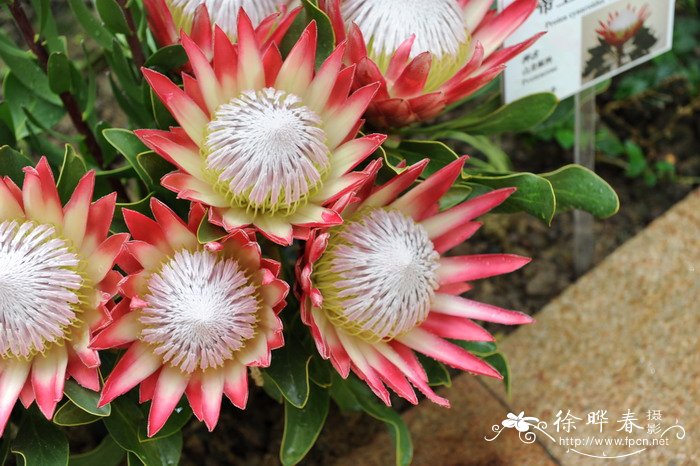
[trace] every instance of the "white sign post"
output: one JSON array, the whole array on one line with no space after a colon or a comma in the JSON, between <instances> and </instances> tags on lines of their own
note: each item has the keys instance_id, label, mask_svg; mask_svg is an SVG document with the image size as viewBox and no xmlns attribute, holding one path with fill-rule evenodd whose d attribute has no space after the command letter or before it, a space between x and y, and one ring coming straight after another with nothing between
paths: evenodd
<instances>
[{"instance_id":1,"label":"white sign post","mask_svg":"<svg viewBox=\"0 0 700 466\"><path fill-rule=\"evenodd\" d=\"M560 100L575 95L575 140L574 161L589 169L594 169L595 149L595 86L601 82L638 65L671 49L675 0L539 0L537 11L504 43L506 47L520 42L543 30L547 32L533 46L509 63L504 74L503 99L508 103L531 94L541 92L553 92ZM577 273L583 273L591 265L594 243L592 231L593 219L588 213L575 211L574 260ZM514 0L498 0L499 11L508 6Z\"/></svg>"}]
</instances>

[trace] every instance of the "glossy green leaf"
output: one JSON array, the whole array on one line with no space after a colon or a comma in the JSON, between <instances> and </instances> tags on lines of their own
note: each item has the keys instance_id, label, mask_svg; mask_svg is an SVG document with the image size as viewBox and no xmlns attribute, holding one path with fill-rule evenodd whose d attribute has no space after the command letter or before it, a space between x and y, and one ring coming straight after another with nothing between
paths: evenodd
<instances>
[{"instance_id":1,"label":"glossy green leaf","mask_svg":"<svg viewBox=\"0 0 700 466\"><path fill-rule=\"evenodd\" d=\"M280 453L280 460L284 466L298 464L306 455L316 441L325 423L329 407L329 395L328 391L314 384L311 384L308 400L303 408L298 408L285 400L285 424Z\"/></svg>"},{"instance_id":2,"label":"glossy green leaf","mask_svg":"<svg viewBox=\"0 0 700 466\"><path fill-rule=\"evenodd\" d=\"M61 426L79 426L93 423L101 419L101 417L91 414L79 407L69 400L60 406L56 411L53 418L54 423Z\"/></svg>"},{"instance_id":3,"label":"glossy green leaf","mask_svg":"<svg viewBox=\"0 0 700 466\"><path fill-rule=\"evenodd\" d=\"M551 183L547 179L531 173L517 173L505 175L471 175L466 179L467 183L473 186L479 185L494 189L509 187L515 187L518 189L501 205L492 211L499 212L511 213L523 210L550 225L556 210L556 202L554 190Z\"/></svg>"},{"instance_id":4,"label":"glossy green leaf","mask_svg":"<svg viewBox=\"0 0 700 466\"><path fill-rule=\"evenodd\" d=\"M380 402L364 383L353 376L349 376L346 382L362 409L371 416L387 424L395 447L397 466L405 466L410 464L413 456L413 448L410 433L405 423L399 414L389 407Z\"/></svg>"},{"instance_id":5,"label":"glossy green leaf","mask_svg":"<svg viewBox=\"0 0 700 466\"><path fill-rule=\"evenodd\" d=\"M47 73L51 90L56 94L60 94L64 92L70 92L72 87L71 72L71 66L67 56L61 52L53 52L49 57L47 68Z\"/></svg>"},{"instance_id":6,"label":"glossy green leaf","mask_svg":"<svg viewBox=\"0 0 700 466\"><path fill-rule=\"evenodd\" d=\"M171 436L181 431L184 426L189 422L193 414L188 401L184 396L174 409L171 415L163 426L154 436L149 438L147 435L146 425L142 423L139 427L139 438L141 442L149 442Z\"/></svg>"},{"instance_id":7,"label":"glossy green leaf","mask_svg":"<svg viewBox=\"0 0 700 466\"><path fill-rule=\"evenodd\" d=\"M398 169L395 164L404 159L409 166L427 158L431 160L424 170L421 176L424 178L437 171L455 160L459 157L456 153L445 144L439 141L423 140L402 140L398 147L385 149L387 154L391 154L391 156L387 155L387 164L398 173L404 169Z\"/></svg>"},{"instance_id":8,"label":"glossy green leaf","mask_svg":"<svg viewBox=\"0 0 700 466\"><path fill-rule=\"evenodd\" d=\"M316 384L322 387L327 387L331 386L331 373L332 369L329 362L325 360L318 354L314 354L309 368L311 380Z\"/></svg>"},{"instance_id":9,"label":"glossy green leaf","mask_svg":"<svg viewBox=\"0 0 700 466\"><path fill-rule=\"evenodd\" d=\"M418 358L428 377L429 385L432 386L451 386L451 378L449 373L443 364L431 358L417 353Z\"/></svg>"},{"instance_id":10,"label":"glossy green leaf","mask_svg":"<svg viewBox=\"0 0 700 466\"><path fill-rule=\"evenodd\" d=\"M495 342L480 342L472 341L452 340L453 343L463 348L477 356L482 357L490 356L498 351L497 346Z\"/></svg>"},{"instance_id":11,"label":"glossy green leaf","mask_svg":"<svg viewBox=\"0 0 700 466\"><path fill-rule=\"evenodd\" d=\"M1 147L0 148L0 176L7 176L20 187L22 185L24 177L23 167L29 166L33 166L34 164L28 157L6 145Z\"/></svg>"},{"instance_id":12,"label":"glossy green leaf","mask_svg":"<svg viewBox=\"0 0 700 466\"><path fill-rule=\"evenodd\" d=\"M219 226L211 224L208 219L208 215L205 215L202 219L198 227L197 234L198 241L202 244L219 241L229 234L226 232L226 230Z\"/></svg>"},{"instance_id":13,"label":"glossy green leaf","mask_svg":"<svg viewBox=\"0 0 700 466\"><path fill-rule=\"evenodd\" d=\"M558 100L554 94L548 93L539 93L530 95L510 103L483 117L480 121L458 127L462 131L471 134L492 134L506 132L514 132L523 131L535 126L548 118L556 108Z\"/></svg>"},{"instance_id":14,"label":"glossy green leaf","mask_svg":"<svg viewBox=\"0 0 700 466\"><path fill-rule=\"evenodd\" d=\"M113 33L119 33L127 35L130 35L130 30L123 12L118 3L114 0L95 0L95 5L99 15L107 29Z\"/></svg>"},{"instance_id":15,"label":"glossy green leaf","mask_svg":"<svg viewBox=\"0 0 700 466\"><path fill-rule=\"evenodd\" d=\"M145 63L144 67L151 68L160 68L166 71L179 68L186 63L188 59L183 47L179 43L161 48L152 54Z\"/></svg>"},{"instance_id":16,"label":"glossy green leaf","mask_svg":"<svg viewBox=\"0 0 700 466\"><path fill-rule=\"evenodd\" d=\"M274 383L287 401L297 408L303 408L306 403L309 396L309 366L312 356L306 352L298 340L293 338L285 338L286 346L274 351L274 359L270 367L262 370Z\"/></svg>"},{"instance_id":17,"label":"glossy green leaf","mask_svg":"<svg viewBox=\"0 0 700 466\"><path fill-rule=\"evenodd\" d=\"M20 78L21 75L11 72L6 75L3 85L3 91L12 119L15 138L19 140L27 137L30 133L29 123L27 117L27 113L33 114L40 124L41 128L51 128L63 118L65 112L62 106L53 104L37 95L35 91L29 89L25 86Z\"/></svg>"},{"instance_id":18,"label":"glossy green leaf","mask_svg":"<svg viewBox=\"0 0 700 466\"><path fill-rule=\"evenodd\" d=\"M36 97L57 106L62 104L60 100L52 91L49 85L49 81L46 75L36 62L32 53L16 47L16 46L2 30L0 30L0 60L14 73L21 78L19 82L24 89ZM9 95L5 91L4 97L8 99Z\"/></svg>"},{"instance_id":19,"label":"glossy green leaf","mask_svg":"<svg viewBox=\"0 0 700 466\"><path fill-rule=\"evenodd\" d=\"M26 466L64 466L68 464L69 456L69 446L67 438L59 428L45 419L35 407L28 411L26 416L20 427L11 449Z\"/></svg>"},{"instance_id":20,"label":"glossy green leaf","mask_svg":"<svg viewBox=\"0 0 700 466\"><path fill-rule=\"evenodd\" d=\"M81 156L75 150L71 145L66 145L63 162L58 177L57 185L59 196L64 204L69 200L79 181L87 171L85 163Z\"/></svg>"},{"instance_id":21,"label":"glossy green leaf","mask_svg":"<svg viewBox=\"0 0 700 466\"><path fill-rule=\"evenodd\" d=\"M503 383L508 397L511 393L511 385L510 368L508 363L505 357L502 353L496 353L485 357L484 360L496 369L503 377Z\"/></svg>"},{"instance_id":22,"label":"glossy green leaf","mask_svg":"<svg viewBox=\"0 0 700 466\"><path fill-rule=\"evenodd\" d=\"M147 442L141 442L139 435L140 425L146 422L143 414L134 402L123 396L112 402L112 414L104 419L104 423L114 440L125 450L136 455L141 462L147 465L175 465L179 461L182 445L182 436L178 434Z\"/></svg>"},{"instance_id":23,"label":"glossy green leaf","mask_svg":"<svg viewBox=\"0 0 700 466\"><path fill-rule=\"evenodd\" d=\"M331 54L335 47L335 34L329 17L314 3L309 0L302 0L303 5L306 17L306 22L310 24L311 20L316 22L318 32L317 41L316 66L320 67L327 57Z\"/></svg>"},{"instance_id":24,"label":"glossy green leaf","mask_svg":"<svg viewBox=\"0 0 700 466\"><path fill-rule=\"evenodd\" d=\"M99 393L85 388L81 386L71 379L66 381L64 388L64 392L66 395L72 402L85 411L93 415L103 417L109 416L111 412L111 406L108 404L102 407L98 407Z\"/></svg>"},{"instance_id":25,"label":"glossy green leaf","mask_svg":"<svg viewBox=\"0 0 700 466\"><path fill-rule=\"evenodd\" d=\"M471 187L462 183L460 183L451 187L445 195L439 200L440 210L445 210L458 204L466 200L471 194L473 190Z\"/></svg>"},{"instance_id":26,"label":"glossy green leaf","mask_svg":"<svg viewBox=\"0 0 700 466\"><path fill-rule=\"evenodd\" d=\"M332 383L329 390L331 398L342 411L359 411L363 409L358 402L355 396L344 379L335 370L331 372Z\"/></svg>"},{"instance_id":27,"label":"glossy green leaf","mask_svg":"<svg viewBox=\"0 0 700 466\"><path fill-rule=\"evenodd\" d=\"M110 435L107 435L98 446L94 449L85 453L71 455L69 461L69 466L116 466L121 465L126 452L114 440Z\"/></svg>"},{"instance_id":28,"label":"glossy green leaf","mask_svg":"<svg viewBox=\"0 0 700 466\"><path fill-rule=\"evenodd\" d=\"M68 0L68 4L75 15L78 21L87 34L91 36L102 48L108 51L111 51L113 46L113 36L109 30L103 26L101 22L95 17L87 6L85 0Z\"/></svg>"},{"instance_id":29,"label":"glossy green leaf","mask_svg":"<svg viewBox=\"0 0 700 466\"><path fill-rule=\"evenodd\" d=\"M152 151L147 151L137 155L137 161L143 170L148 176L149 183L147 185L148 188L152 190L161 189L160 181L163 176L176 170L176 167Z\"/></svg>"},{"instance_id":30,"label":"glossy green leaf","mask_svg":"<svg viewBox=\"0 0 700 466\"><path fill-rule=\"evenodd\" d=\"M446 132L444 137L457 140L468 144L477 151L482 153L486 158L491 171L500 172L507 172L511 170L511 164L508 155L496 144L490 140L487 136L479 135L470 135L462 132L454 131ZM474 166L476 160L472 158L467 162L469 166Z\"/></svg>"},{"instance_id":31,"label":"glossy green leaf","mask_svg":"<svg viewBox=\"0 0 700 466\"><path fill-rule=\"evenodd\" d=\"M149 150L132 131L125 129L114 128L104 129L102 133L106 140L123 155L134 169L143 183L147 186L152 185L152 180L148 173L142 167L138 160L138 155Z\"/></svg>"},{"instance_id":32,"label":"glossy green leaf","mask_svg":"<svg viewBox=\"0 0 700 466\"><path fill-rule=\"evenodd\" d=\"M606 218L615 214L619 209L619 199L613 188L597 174L590 170L579 165L567 165L555 171L540 175L552 184L556 198L556 212L563 212L573 209L579 209L584 210L599 218Z\"/></svg>"}]
</instances>

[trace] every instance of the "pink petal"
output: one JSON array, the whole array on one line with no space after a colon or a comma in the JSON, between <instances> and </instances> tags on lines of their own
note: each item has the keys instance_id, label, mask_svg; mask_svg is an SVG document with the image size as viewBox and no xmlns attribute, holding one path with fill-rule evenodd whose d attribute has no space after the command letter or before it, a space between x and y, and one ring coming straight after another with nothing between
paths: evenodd
<instances>
[{"instance_id":1,"label":"pink petal","mask_svg":"<svg viewBox=\"0 0 700 466\"><path fill-rule=\"evenodd\" d=\"M164 425L168 419L184 393L189 381L189 377L183 373L178 368L170 366L164 366L160 372L152 399L148 420L147 431L148 438L154 436Z\"/></svg>"},{"instance_id":2,"label":"pink petal","mask_svg":"<svg viewBox=\"0 0 700 466\"><path fill-rule=\"evenodd\" d=\"M530 316L519 312L504 309L491 305L470 300L462 297L449 295L439 293L434 296L432 307L432 312L434 312L446 315L485 321L509 325L528 324L534 321Z\"/></svg>"},{"instance_id":3,"label":"pink petal","mask_svg":"<svg viewBox=\"0 0 700 466\"><path fill-rule=\"evenodd\" d=\"M531 261L530 258L509 254L483 254L481 255L475 255L444 257L440 258L440 266L437 271L439 284L445 284L475 280L494 276L509 273L519 269Z\"/></svg>"},{"instance_id":4,"label":"pink petal","mask_svg":"<svg viewBox=\"0 0 700 466\"><path fill-rule=\"evenodd\" d=\"M103 406L131 389L161 367L161 362L160 358L153 354L149 345L139 342L135 342L127 351L118 362L106 381L99 402L99 406Z\"/></svg>"},{"instance_id":5,"label":"pink petal","mask_svg":"<svg viewBox=\"0 0 700 466\"><path fill-rule=\"evenodd\" d=\"M37 403L41 411L47 419L52 419L57 403L63 398L63 390L66 377L66 369L68 361L68 356L65 348L58 346L51 349L42 355L37 355L34 359L32 364L31 377L32 385Z\"/></svg>"}]
</instances>

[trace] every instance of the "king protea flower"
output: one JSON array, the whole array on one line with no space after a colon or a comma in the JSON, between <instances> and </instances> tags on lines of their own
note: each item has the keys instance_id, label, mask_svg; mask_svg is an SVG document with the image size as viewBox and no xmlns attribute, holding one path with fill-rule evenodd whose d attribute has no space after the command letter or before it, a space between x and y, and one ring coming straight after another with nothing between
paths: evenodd
<instances>
[{"instance_id":1,"label":"king protea flower","mask_svg":"<svg viewBox=\"0 0 700 466\"><path fill-rule=\"evenodd\" d=\"M98 367L101 362L96 351L88 347L92 332L105 325L109 317L106 306L115 293L121 276L112 270L115 260L128 236L124 233L107 237L117 195L112 194L92 203L95 174L91 171L79 181L68 203L62 206L51 170L43 157L36 167L26 167L24 182L21 190L8 178L0 179L0 436L18 397L26 408L35 400L44 416L51 420L57 404L62 398L65 380L70 376L85 388L99 391Z\"/></svg>"},{"instance_id":2,"label":"king protea flower","mask_svg":"<svg viewBox=\"0 0 700 466\"><path fill-rule=\"evenodd\" d=\"M272 44L262 53L247 14L240 12L238 24L238 44L234 45L219 28L215 37L213 64L208 61L201 50L186 34L181 39L197 79L183 73L184 91L160 73L144 68L146 79L182 127L166 131L143 130L135 132L144 143L178 167L179 171L163 177L162 184L184 198L211 206L210 220L229 231L254 224L267 238L280 244L291 244L293 237L306 238L310 228L340 224L342 220L338 214L325 206L350 191L365 179L367 175L350 171L373 152L384 140L386 136L374 134L353 140L362 122L360 118L376 91L378 84L369 85L348 96L353 76L353 68L342 68L343 44L332 53L318 71L314 72L317 32L315 22L308 26L284 62L276 45Z\"/></svg>"},{"instance_id":3,"label":"king protea flower","mask_svg":"<svg viewBox=\"0 0 700 466\"><path fill-rule=\"evenodd\" d=\"M537 0L516 0L499 14L491 10L492 0L325 0L321 2L331 18L338 40L349 38L348 59L357 65L356 85L378 82L382 84L365 116L373 125L381 127L400 127L435 118L448 104L469 96L495 78L503 69L505 63L534 43L541 33L516 45L497 51L500 46L529 16L536 7Z\"/></svg>"},{"instance_id":4,"label":"king protea flower","mask_svg":"<svg viewBox=\"0 0 700 466\"><path fill-rule=\"evenodd\" d=\"M144 0L149 26L157 42L162 46L172 45L179 42L181 30L191 35L210 57L211 52L211 34L213 25L219 26L230 38L235 40L237 33L237 18L240 10L244 9L255 28L256 35L262 43L269 41L279 43L291 25L300 10L296 9L290 11L288 7L292 2L288 0Z\"/></svg>"},{"instance_id":5,"label":"king protea flower","mask_svg":"<svg viewBox=\"0 0 700 466\"><path fill-rule=\"evenodd\" d=\"M599 22L599 27L596 31L605 41L614 46L621 46L637 34L637 33L651 13L647 4L643 5L639 10L628 4L624 10L617 10L609 14L607 20Z\"/></svg>"},{"instance_id":6,"label":"king protea flower","mask_svg":"<svg viewBox=\"0 0 700 466\"><path fill-rule=\"evenodd\" d=\"M284 307L289 285L277 278L280 263L261 258L260 245L240 229L220 241L201 245L195 233L206 211L199 205L193 204L187 225L162 202L152 199L151 206L156 221L134 211L123 210L126 223L135 239L126 244L126 254L119 259L119 266L130 274L119 285L124 298L111 313L114 321L93 339L91 347L99 349L129 347L105 382L100 401L102 406L140 383L140 402L151 401L147 435L152 436L160 430L185 392L195 415L212 430L217 422L224 393L236 407L245 408L248 393L247 366L265 367L270 365L271 350L283 346L282 324L277 314Z\"/></svg>"},{"instance_id":7,"label":"king protea flower","mask_svg":"<svg viewBox=\"0 0 700 466\"><path fill-rule=\"evenodd\" d=\"M509 188L496 190L467 201L443 212L438 211L438 201L447 191L460 173L463 163L462 158L450 164L401 196L403 191L414 183L426 165L427 160L412 166L380 187L365 186L357 195L358 199L343 211L344 223L325 232L319 232L307 242L305 252L297 267L302 319L310 327L319 352L345 378L352 369L388 406L390 399L385 384L411 403L418 402L411 384L437 404L448 406L448 402L429 389L427 376L413 351L419 352L458 369L499 378L499 373L487 363L446 339L492 341L493 337L471 319L508 324L524 324L533 321L527 315L459 297L471 287L467 282L513 271L528 263L529 259L515 255L493 254L442 257L444 253L469 238L481 226L473 220L503 202L515 189Z\"/></svg>"}]
</instances>

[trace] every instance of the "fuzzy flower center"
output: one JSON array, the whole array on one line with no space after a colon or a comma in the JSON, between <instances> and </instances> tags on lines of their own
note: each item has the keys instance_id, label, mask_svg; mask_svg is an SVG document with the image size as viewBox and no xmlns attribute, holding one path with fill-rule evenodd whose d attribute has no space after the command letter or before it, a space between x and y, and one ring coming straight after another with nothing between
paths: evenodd
<instances>
[{"instance_id":1,"label":"fuzzy flower center","mask_svg":"<svg viewBox=\"0 0 700 466\"><path fill-rule=\"evenodd\" d=\"M368 44L368 54L384 73L387 69L393 54L405 40L415 35L415 39L411 52L411 58L423 52L431 52L434 56L430 74L426 86L426 91L432 91L449 78L466 63L469 55L470 34L466 26L463 11L457 0L344 0L341 5L342 14L348 26L356 22Z\"/></svg>"},{"instance_id":2,"label":"fuzzy flower center","mask_svg":"<svg viewBox=\"0 0 700 466\"><path fill-rule=\"evenodd\" d=\"M356 23L368 41L371 50L376 56L393 54L404 41L414 35L416 36L412 51L412 57L428 50L441 59L444 55L456 56L461 46L467 41L467 33L461 8L456 0L345 0L341 5L343 17L348 24Z\"/></svg>"},{"instance_id":3,"label":"fuzzy flower center","mask_svg":"<svg viewBox=\"0 0 700 466\"><path fill-rule=\"evenodd\" d=\"M216 176L215 188L228 199L232 206L269 213L280 211L290 215L315 192L319 189L330 164L325 132L321 127L321 119L315 112L303 105L299 96L270 88L257 91L245 91L238 97L219 107L214 118L209 124L205 147L207 169Z\"/></svg>"},{"instance_id":4,"label":"fuzzy flower center","mask_svg":"<svg viewBox=\"0 0 700 466\"><path fill-rule=\"evenodd\" d=\"M243 8L255 27L259 25L264 19L277 11L283 2L275 0L166 0L178 30L190 31L195 11L201 4L206 4L211 21L219 26L230 37L235 38L237 31L237 18L240 8Z\"/></svg>"},{"instance_id":5,"label":"fuzzy flower center","mask_svg":"<svg viewBox=\"0 0 700 466\"><path fill-rule=\"evenodd\" d=\"M361 212L333 231L326 251L315 267L313 279L324 297L323 308L331 320L340 327L369 341L390 340L414 328L427 318L434 293L438 286L436 273L438 266L439 256L423 227L400 212L380 208Z\"/></svg>"},{"instance_id":6,"label":"fuzzy flower center","mask_svg":"<svg viewBox=\"0 0 700 466\"><path fill-rule=\"evenodd\" d=\"M153 346L155 353L161 356L164 361L188 373L201 369L220 367L244 346L245 342L255 335L259 305L257 290L237 261L227 258L222 258L211 252L180 250L156 273L151 276L148 282L149 293L143 298L149 305L142 309L141 322L145 327L142 332L142 339Z\"/></svg>"},{"instance_id":7,"label":"fuzzy flower center","mask_svg":"<svg viewBox=\"0 0 700 466\"><path fill-rule=\"evenodd\" d=\"M66 329L76 323L81 301L79 291L84 282L78 271L80 260L70 247L68 242L57 235L54 226L25 221L6 220L0 223L0 357L28 358L35 353L42 352L51 344L65 339Z\"/></svg>"}]
</instances>

